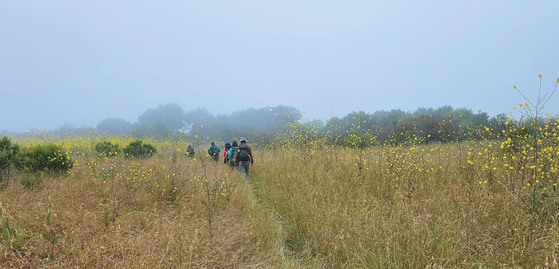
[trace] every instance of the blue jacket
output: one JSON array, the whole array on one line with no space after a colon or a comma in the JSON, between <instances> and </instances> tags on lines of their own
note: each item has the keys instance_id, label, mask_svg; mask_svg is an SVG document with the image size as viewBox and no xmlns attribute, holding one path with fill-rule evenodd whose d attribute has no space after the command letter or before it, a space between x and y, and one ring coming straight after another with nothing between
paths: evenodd
<instances>
[{"instance_id":1,"label":"blue jacket","mask_svg":"<svg viewBox=\"0 0 559 269\"><path fill-rule=\"evenodd\" d=\"M219 156L219 152L221 151L217 145L213 145L215 146L210 146L208 150L208 154L213 157L212 154L212 149L213 147L217 148L217 152L216 156Z\"/></svg>"}]
</instances>

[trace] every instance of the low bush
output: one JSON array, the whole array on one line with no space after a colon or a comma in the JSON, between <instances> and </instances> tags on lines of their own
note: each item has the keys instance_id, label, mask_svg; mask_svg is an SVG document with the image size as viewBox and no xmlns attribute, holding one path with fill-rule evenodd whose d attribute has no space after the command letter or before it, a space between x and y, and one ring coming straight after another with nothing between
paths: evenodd
<instances>
[{"instance_id":1,"label":"low bush","mask_svg":"<svg viewBox=\"0 0 559 269\"><path fill-rule=\"evenodd\" d=\"M110 142L111 141L99 141L95 146L95 150L100 154L109 157L113 157L118 155L121 151L120 147L118 144Z\"/></svg>"},{"instance_id":2,"label":"low bush","mask_svg":"<svg viewBox=\"0 0 559 269\"><path fill-rule=\"evenodd\" d=\"M59 173L66 172L73 167L73 161L71 158L60 146L52 144L46 145L39 145L23 148L19 151L18 156L19 161L16 166L21 170L32 173L42 172Z\"/></svg>"},{"instance_id":3,"label":"low bush","mask_svg":"<svg viewBox=\"0 0 559 269\"><path fill-rule=\"evenodd\" d=\"M125 147L124 147L122 151L126 158L147 158L155 154L157 152L156 151L155 147L150 144L146 143L145 142L144 144L142 140L136 140L132 142Z\"/></svg>"}]
</instances>

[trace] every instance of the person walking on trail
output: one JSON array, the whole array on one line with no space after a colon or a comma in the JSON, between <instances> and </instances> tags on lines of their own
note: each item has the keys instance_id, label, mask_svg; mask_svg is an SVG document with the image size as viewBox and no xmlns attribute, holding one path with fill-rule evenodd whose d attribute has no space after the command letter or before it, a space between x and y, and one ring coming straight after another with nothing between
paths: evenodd
<instances>
[{"instance_id":1,"label":"person walking on trail","mask_svg":"<svg viewBox=\"0 0 559 269\"><path fill-rule=\"evenodd\" d=\"M238 147L235 157L235 162L234 162L237 166L240 172L244 174L247 180L249 179L249 169L254 163L254 159L251 147L247 143L247 142L246 138L242 137L240 139L240 144Z\"/></svg>"},{"instance_id":2,"label":"person walking on trail","mask_svg":"<svg viewBox=\"0 0 559 269\"><path fill-rule=\"evenodd\" d=\"M234 170L235 167L234 160L235 162L234 158L236 155L237 150L238 146L238 145L237 141L233 141L232 144L232 146L227 157L227 160L230 166L231 170Z\"/></svg>"},{"instance_id":3,"label":"person walking on trail","mask_svg":"<svg viewBox=\"0 0 559 269\"><path fill-rule=\"evenodd\" d=\"M228 163L228 156L231 148L231 144L230 142L226 142L225 145L225 150L223 152L223 162L224 164Z\"/></svg>"},{"instance_id":4,"label":"person walking on trail","mask_svg":"<svg viewBox=\"0 0 559 269\"><path fill-rule=\"evenodd\" d=\"M191 143L189 143L187 148L186 150L187 156L192 157L194 157L195 152L193 147Z\"/></svg>"},{"instance_id":5,"label":"person walking on trail","mask_svg":"<svg viewBox=\"0 0 559 269\"><path fill-rule=\"evenodd\" d=\"M215 162L217 162L219 158L219 153L221 152L220 148L216 145L215 146L215 142L211 142L211 145L208 150L208 153Z\"/></svg>"}]
</instances>

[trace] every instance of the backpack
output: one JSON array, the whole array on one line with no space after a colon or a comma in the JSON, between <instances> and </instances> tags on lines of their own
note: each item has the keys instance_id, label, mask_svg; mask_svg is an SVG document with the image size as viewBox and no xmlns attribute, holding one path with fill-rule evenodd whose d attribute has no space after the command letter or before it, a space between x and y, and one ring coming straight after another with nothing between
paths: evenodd
<instances>
[{"instance_id":1,"label":"backpack","mask_svg":"<svg viewBox=\"0 0 559 269\"><path fill-rule=\"evenodd\" d=\"M233 158L234 160L237 151L237 147L232 147L230 150L230 152L227 158L230 163Z\"/></svg>"},{"instance_id":2,"label":"backpack","mask_svg":"<svg viewBox=\"0 0 559 269\"><path fill-rule=\"evenodd\" d=\"M218 155L220 151L220 150L217 146L213 146L211 149L211 155L214 156L218 156Z\"/></svg>"},{"instance_id":3,"label":"backpack","mask_svg":"<svg viewBox=\"0 0 559 269\"><path fill-rule=\"evenodd\" d=\"M248 148L248 144L243 144L238 147L239 155L238 157L239 161L250 161L250 154Z\"/></svg>"}]
</instances>

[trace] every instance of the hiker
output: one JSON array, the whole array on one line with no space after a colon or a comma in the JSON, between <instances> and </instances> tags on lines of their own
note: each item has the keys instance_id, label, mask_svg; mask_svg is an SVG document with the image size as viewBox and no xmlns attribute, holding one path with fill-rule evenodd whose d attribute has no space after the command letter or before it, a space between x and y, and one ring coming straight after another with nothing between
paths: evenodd
<instances>
[{"instance_id":1,"label":"hiker","mask_svg":"<svg viewBox=\"0 0 559 269\"><path fill-rule=\"evenodd\" d=\"M254 159L251 147L247 143L247 142L246 138L242 137L240 139L240 145L239 145L236 153L235 158L234 164L236 164L240 172L244 174L245 175L247 180L249 179L249 169L254 163Z\"/></svg>"},{"instance_id":2,"label":"hiker","mask_svg":"<svg viewBox=\"0 0 559 269\"><path fill-rule=\"evenodd\" d=\"M192 144L190 143L189 143L187 148L186 151L187 156L192 157L194 157L195 152L193 146L192 148Z\"/></svg>"},{"instance_id":3,"label":"hiker","mask_svg":"<svg viewBox=\"0 0 559 269\"><path fill-rule=\"evenodd\" d=\"M225 149L223 153L223 162L225 165L228 161L228 156L231 148L231 144L230 142L226 142L225 145Z\"/></svg>"},{"instance_id":4,"label":"hiker","mask_svg":"<svg viewBox=\"0 0 559 269\"><path fill-rule=\"evenodd\" d=\"M234 170L235 168L234 158L236 155L238 145L237 141L234 141L233 140L231 149L229 151L229 155L227 156L227 160L230 166L231 170Z\"/></svg>"},{"instance_id":5,"label":"hiker","mask_svg":"<svg viewBox=\"0 0 559 269\"><path fill-rule=\"evenodd\" d=\"M212 140L211 145L208 150L208 153L215 162L217 162L219 158L219 154L221 151L217 145L216 145Z\"/></svg>"}]
</instances>

